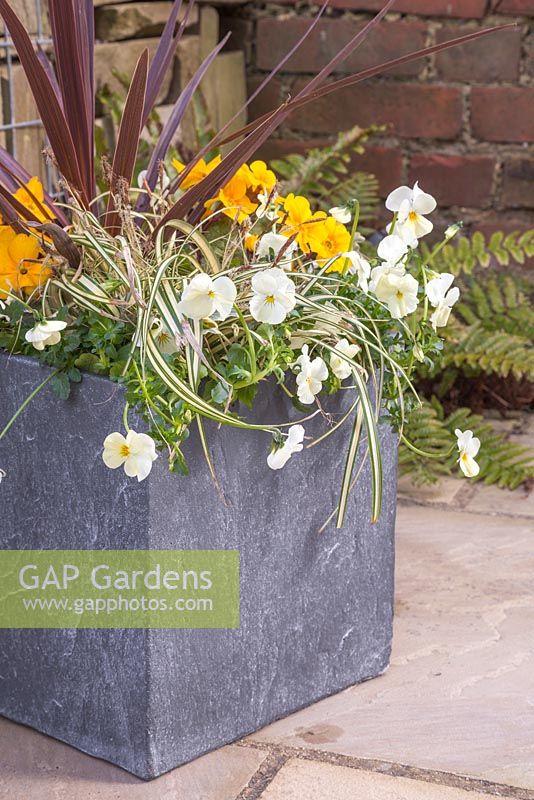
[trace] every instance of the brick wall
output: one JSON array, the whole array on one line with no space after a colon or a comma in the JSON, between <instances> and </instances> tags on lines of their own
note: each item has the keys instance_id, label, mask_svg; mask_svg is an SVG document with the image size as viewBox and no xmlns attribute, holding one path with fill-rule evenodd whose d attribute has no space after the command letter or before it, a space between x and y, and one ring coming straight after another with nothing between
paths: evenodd
<instances>
[{"instance_id":1,"label":"brick wall","mask_svg":"<svg viewBox=\"0 0 534 800\"><path fill-rule=\"evenodd\" d=\"M306 142L321 142L350 125L388 124L387 133L372 142L365 155L357 160L357 166L378 174L383 195L400 183L417 179L438 198L442 225L458 219L483 231L534 227L534 0L397 0L397 12L390 14L338 71L339 76L485 26L516 21L517 28L401 67L396 71L328 97L295 112L276 140L263 149L266 156L303 149ZM276 3L250 3L225 12L225 27L234 29L246 50L250 86L257 86L259 78L274 66L303 33L314 9L309 3L280 0ZM287 65L277 82L252 105L253 118L296 90L337 52L382 4L384 0L331 0L331 8L310 38Z\"/></svg>"}]
</instances>

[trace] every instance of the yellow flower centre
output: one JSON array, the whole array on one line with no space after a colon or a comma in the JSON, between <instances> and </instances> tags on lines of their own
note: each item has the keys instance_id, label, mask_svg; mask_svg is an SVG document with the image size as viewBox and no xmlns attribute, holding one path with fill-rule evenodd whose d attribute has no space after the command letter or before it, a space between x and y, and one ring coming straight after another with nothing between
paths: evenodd
<instances>
[{"instance_id":1,"label":"yellow flower centre","mask_svg":"<svg viewBox=\"0 0 534 800\"><path fill-rule=\"evenodd\" d=\"M123 444L120 448L120 455L125 458L127 458L130 454L130 449L128 445L127 444Z\"/></svg>"},{"instance_id":2,"label":"yellow flower centre","mask_svg":"<svg viewBox=\"0 0 534 800\"><path fill-rule=\"evenodd\" d=\"M468 456L467 452L463 451L461 452L460 459L464 462L466 462L468 460Z\"/></svg>"},{"instance_id":3,"label":"yellow flower centre","mask_svg":"<svg viewBox=\"0 0 534 800\"><path fill-rule=\"evenodd\" d=\"M415 211L411 211L408 216L409 216L409 220L412 222L416 222L418 217L418 215Z\"/></svg>"},{"instance_id":4,"label":"yellow flower centre","mask_svg":"<svg viewBox=\"0 0 534 800\"><path fill-rule=\"evenodd\" d=\"M208 291L208 296L211 300L212 299L215 297L215 292L213 290L209 290L211 291Z\"/></svg>"},{"instance_id":5,"label":"yellow flower centre","mask_svg":"<svg viewBox=\"0 0 534 800\"><path fill-rule=\"evenodd\" d=\"M396 297L398 300L402 300L404 296L403 294L404 293L399 290L396 293Z\"/></svg>"},{"instance_id":6,"label":"yellow flower centre","mask_svg":"<svg viewBox=\"0 0 534 800\"><path fill-rule=\"evenodd\" d=\"M273 305L275 301L275 299L274 295L271 294L266 297L266 303Z\"/></svg>"}]
</instances>

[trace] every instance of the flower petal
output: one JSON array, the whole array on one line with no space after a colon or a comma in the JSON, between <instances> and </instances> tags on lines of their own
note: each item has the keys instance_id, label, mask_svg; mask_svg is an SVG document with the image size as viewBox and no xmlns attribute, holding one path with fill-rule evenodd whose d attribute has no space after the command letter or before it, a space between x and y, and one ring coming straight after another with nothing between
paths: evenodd
<instances>
[{"instance_id":1,"label":"flower petal","mask_svg":"<svg viewBox=\"0 0 534 800\"><path fill-rule=\"evenodd\" d=\"M411 202L412 196L412 189L407 186L401 186L389 194L386 200L386 208L393 212L398 212L403 201L407 200Z\"/></svg>"}]
</instances>

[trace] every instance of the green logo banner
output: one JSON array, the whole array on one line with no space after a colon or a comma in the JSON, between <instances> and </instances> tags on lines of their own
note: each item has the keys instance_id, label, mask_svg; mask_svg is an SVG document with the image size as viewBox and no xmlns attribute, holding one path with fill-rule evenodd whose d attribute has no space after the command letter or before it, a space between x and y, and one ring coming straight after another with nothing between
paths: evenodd
<instances>
[{"instance_id":1,"label":"green logo banner","mask_svg":"<svg viewBox=\"0 0 534 800\"><path fill-rule=\"evenodd\" d=\"M239 628L240 571L239 551L233 550L39 550L0 550L0 628Z\"/></svg>"}]
</instances>

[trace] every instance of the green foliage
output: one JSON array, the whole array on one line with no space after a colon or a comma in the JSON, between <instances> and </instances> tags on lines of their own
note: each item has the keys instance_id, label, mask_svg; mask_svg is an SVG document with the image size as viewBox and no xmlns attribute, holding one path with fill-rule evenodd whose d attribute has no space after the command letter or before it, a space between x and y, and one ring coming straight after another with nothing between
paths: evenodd
<instances>
[{"instance_id":1,"label":"green foliage","mask_svg":"<svg viewBox=\"0 0 534 800\"><path fill-rule=\"evenodd\" d=\"M487 268L493 264L503 267L507 267L514 264L523 265L528 258L534 257L534 229L523 232L513 232L507 235L500 231L496 232L488 239L480 232L476 232L469 238L462 236L445 245L435 257L432 262L432 266L439 272L449 272L455 275L465 274L470 276L477 267ZM422 243L421 247L422 251L429 253L428 246Z\"/></svg>"},{"instance_id":2,"label":"green foliage","mask_svg":"<svg viewBox=\"0 0 534 800\"><path fill-rule=\"evenodd\" d=\"M363 145L369 136L382 129L374 127L363 130L356 127L339 135L335 143L326 147L309 149L303 154L291 154L282 159L272 161L271 166L282 179L280 191L283 196L291 192L304 195L313 201L313 205L325 211L335 206L345 205L350 200L357 199L360 204L360 218L362 222L368 222L374 218L378 203L378 182L374 175L363 172L355 172L350 169L351 155L364 153Z\"/></svg>"},{"instance_id":3,"label":"green foliage","mask_svg":"<svg viewBox=\"0 0 534 800\"><path fill-rule=\"evenodd\" d=\"M454 309L454 319L443 332L446 343L438 369L426 374L435 377L441 372L446 376L445 384L450 390L452 378L462 374L468 377L483 375L497 375L505 379L511 375L518 381L525 380L534 381L534 351L532 344L534 337L534 308L532 304L532 287L526 280L512 274L500 275L493 272L485 272L460 281L462 299Z\"/></svg>"},{"instance_id":4,"label":"green foliage","mask_svg":"<svg viewBox=\"0 0 534 800\"><path fill-rule=\"evenodd\" d=\"M496 484L502 488L514 489L534 476L534 453L526 447L507 441L503 435L494 431L491 424L481 416L473 414L469 408L458 408L448 416L435 396L429 401L424 401L421 407L411 413L405 429L405 437L418 449L434 454L435 458L423 458L401 443L399 455L400 474L410 474L414 483L421 484L435 483L443 475L458 474L455 428L472 430L481 441L481 449L477 460L480 465L480 473L477 479L487 484Z\"/></svg>"},{"instance_id":5,"label":"green foliage","mask_svg":"<svg viewBox=\"0 0 534 800\"><path fill-rule=\"evenodd\" d=\"M478 231L469 239L463 237L446 245L431 261L431 266L439 272L450 272L458 277L456 283L461 289L461 301L455 306L449 325L440 331L445 341L442 357L430 368L421 364L418 369L419 379L432 379L433 391L441 398L451 398L458 383L470 379L487 382L490 389L498 378L508 383L513 378L517 383L534 381L534 313L532 284L523 277L511 271L498 273L494 267L520 265L534 255L534 230L505 236L498 232L488 240ZM473 415L469 409L459 408L447 418L435 396L430 403L425 401L422 408L414 411L409 418L407 438L424 451L443 447L445 452L453 437L455 427L473 429L482 441L480 461L481 469L479 480L506 488L513 489L533 476L533 452L508 442L480 417ZM402 473L411 473L415 482L434 482L440 475L456 472L455 455L438 460L420 459L403 446L400 457Z\"/></svg>"}]
</instances>

